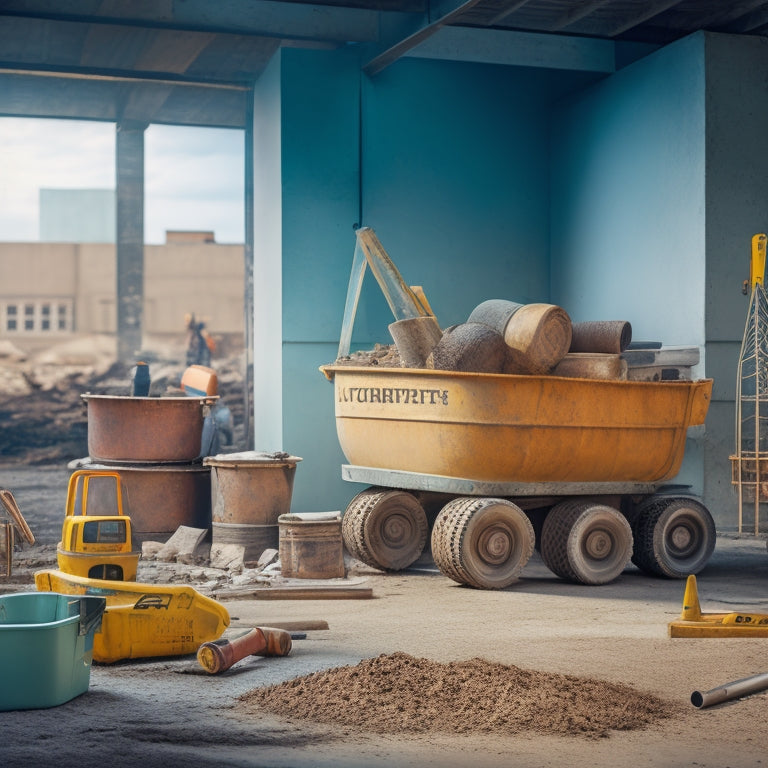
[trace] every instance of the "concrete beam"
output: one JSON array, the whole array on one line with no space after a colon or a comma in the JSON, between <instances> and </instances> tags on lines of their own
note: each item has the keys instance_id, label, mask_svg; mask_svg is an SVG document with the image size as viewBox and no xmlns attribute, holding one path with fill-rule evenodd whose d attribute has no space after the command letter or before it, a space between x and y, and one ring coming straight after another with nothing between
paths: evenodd
<instances>
[{"instance_id":1,"label":"concrete beam","mask_svg":"<svg viewBox=\"0 0 768 768\"><path fill-rule=\"evenodd\" d=\"M376 10L262 0L256 3L244 3L239 0L189 0L173 3L109 3L107 12L86 13L74 11L60 3L55 9L52 3L40 2L37 8L27 0L4 0L1 15L11 17L99 25L129 26L139 28L181 30L281 38L354 42L372 42L378 38L380 12Z\"/></svg>"},{"instance_id":2,"label":"concrete beam","mask_svg":"<svg viewBox=\"0 0 768 768\"><path fill-rule=\"evenodd\" d=\"M404 55L412 57L556 69L611 73L616 70L615 59L615 45L613 41L574 37L561 35L557 36L533 33L460 27L443 27Z\"/></svg>"},{"instance_id":3,"label":"concrete beam","mask_svg":"<svg viewBox=\"0 0 768 768\"><path fill-rule=\"evenodd\" d=\"M387 16L382 17L381 31L378 44L373 48L373 55L367 64L363 66L363 72L372 77L390 65L478 4L481 0L442 0L430 6L429 13L423 16L407 18Z\"/></svg>"}]
</instances>

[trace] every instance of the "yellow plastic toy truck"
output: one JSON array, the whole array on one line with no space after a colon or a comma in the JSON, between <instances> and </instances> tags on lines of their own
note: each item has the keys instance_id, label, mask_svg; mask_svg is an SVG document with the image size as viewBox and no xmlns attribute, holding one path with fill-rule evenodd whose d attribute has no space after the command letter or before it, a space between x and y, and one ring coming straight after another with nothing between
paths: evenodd
<instances>
[{"instance_id":1,"label":"yellow plastic toy truck","mask_svg":"<svg viewBox=\"0 0 768 768\"><path fill-rule=\"evenodd\" d=\"M57 548L57 559L60 570L70 574L87 578L120 581L135 581L140 552L133 549L131 519L123 513L121 478L117 472L107 471L77 470L73 473L69 481L65 517L62 528L62 536Z\"/></svg>"}]
</instances>

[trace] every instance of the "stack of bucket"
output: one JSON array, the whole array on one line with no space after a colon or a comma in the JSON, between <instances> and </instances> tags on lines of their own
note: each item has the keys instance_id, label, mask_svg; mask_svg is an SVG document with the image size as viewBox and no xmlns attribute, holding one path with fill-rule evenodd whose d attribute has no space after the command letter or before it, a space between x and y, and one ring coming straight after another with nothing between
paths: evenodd
<instances>
[{"instance_id":1,"label":"stack of bucket","mask_svg":"<svg viewBox=\"0 0 768 768\"><path fill-rule=\"evenodd\" d=\"M207 448L203 444L204 425L216 398L207 396L147 397L95 395L85 394L81 396L87 405L89 459L77 462L77 468L117 471L126 495L125 504L132 523L134 537L138 543L149 540L166 542L180 525L198 528L211 528L211 488L210 469L200 462Z\"/></svg>"},{"instance_id":2,"label":"stack of bucket","mask_svg":"<svg viewBox=\"0 0 768 768\"><path fill-rule=\"evenodd\" d=\"M257 562L265 550L279 548L279 518L290 512L296 466L303 459L281 452L270 453L250 451L246 452L209 456L203 459L203 466L211 469L211 515L212 543L217 544L235 544L244 547L244 562L248 565Z\"/></svg>"}]
</instances>

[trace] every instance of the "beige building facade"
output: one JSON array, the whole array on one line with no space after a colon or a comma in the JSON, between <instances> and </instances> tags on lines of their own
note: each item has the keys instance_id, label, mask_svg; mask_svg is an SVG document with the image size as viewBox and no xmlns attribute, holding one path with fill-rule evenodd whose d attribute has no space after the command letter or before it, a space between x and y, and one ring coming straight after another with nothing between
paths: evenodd
<instances>
[{"instance_id":1,"label":"beige building facade","mask_svg":"<svg viewBox=\"0 0 768 768\"><path fill-rule=\"evenodd\" d=\"M114 334L116 330L116 246L108 243L80 243L0 242L0 339L10 340L23 349L35 349L69 338L94 334ZM204 323L212 336L226 341L228 347L242 346L244 329L244 246L216 244L210 233L169 232L166 244L144 246L144 296L143 333L154 338L178 338L186 333L185 315L191 314Z\"/></svg>"}]
</instances>

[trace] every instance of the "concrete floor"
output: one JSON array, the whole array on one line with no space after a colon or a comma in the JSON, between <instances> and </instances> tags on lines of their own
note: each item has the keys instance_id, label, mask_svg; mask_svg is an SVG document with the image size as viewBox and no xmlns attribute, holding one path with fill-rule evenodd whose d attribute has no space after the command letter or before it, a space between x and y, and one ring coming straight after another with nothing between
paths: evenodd
<instances>
[{"instance_id":1,"label":"concrete floor","mask_svg":"<svg viewBox=\"0 0 768 768\"><path fill-rule=\"evenodd\" d=\"M768 694L762 693L715 707L697 709L690 705L690 694L768 670L768 639L670 639L666 625L680 614L685 582L650 578L631 566L613 584L596 587L566 584L552 575L535 554L518 584L499 592L473 590L453 583L430 566L397 574L363 573L375 596L368 600L241 600L225 603L232 618L230 632L287 621L327 620L330 629L307 632L287 658L250 657L220 676L207 675L191 657L92 666L89 692L55 709L0 713L0 764L9 768L25 766L190 766L338 767L505 766L633 766L755 767L768 763L768 738L765 731ZM652 729L615 733L604 739L542 736L533 732L514 735L381 735L245 713L237 705L237 696L258 687L396 650L444 662L479 657L527 668L621 682L679 703L679 715ZM768 613L768 554L763 539L721 537L710 563L697 578L703 611L745 610ZM68 471L0 470L0 487L11 488L30 526L44 539L58 536Z\"/></svg>"}]
</instances>

